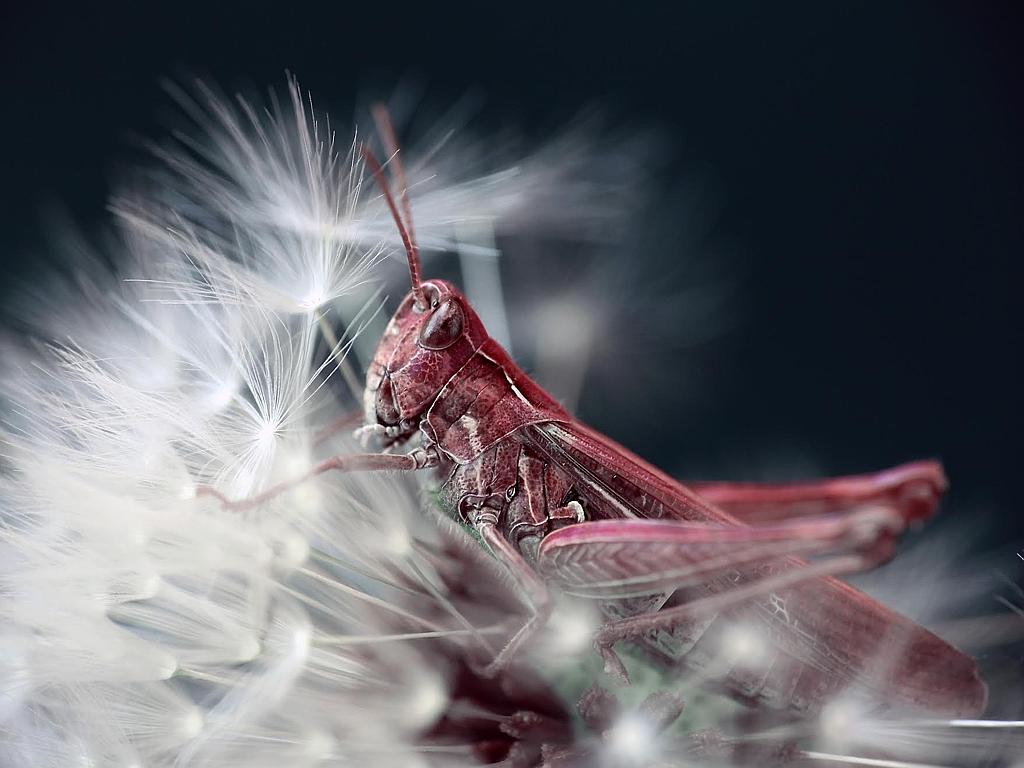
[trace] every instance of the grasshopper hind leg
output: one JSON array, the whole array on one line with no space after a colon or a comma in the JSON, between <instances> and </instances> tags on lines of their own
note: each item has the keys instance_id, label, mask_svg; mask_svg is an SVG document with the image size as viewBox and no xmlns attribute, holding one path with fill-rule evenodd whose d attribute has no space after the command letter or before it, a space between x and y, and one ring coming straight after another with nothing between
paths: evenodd
<instances>
[{"instance_id":1,"label":"grasshopper hind leg","mask_svg":"<svg viewBox=\"0 0 1024 768\"><path fill-rule=\"evenodd\" d=\"M594 636L594 646L603 659L605 673L621 684L628 685L630 681L627 670L613 648L616 642L633 639L657 630L671 630L683 623L698 622L702 619L715 616L719 612L748 601L775 596L776 592L816 578L847 574L862 570L867 566L857 554L832 558L790 569L768 577L687 603L658 611L606 623Z\"/></svg>"},{"instance_id":2,"label":"grasshopper hind leg","mask_svg":"<svg viewBox=\"0 0 1024 768\"><path fill-rule=\"evenodd\" d=\"M696 622L747 601L758 600L810 580L862 571L891 557L895 536L905 524L897 510L878 507L762 526L726 526L709 523L686 523L645 520L612 520L567 527L551 534L541 545L538 564L541 574L574 595L599 599L634 598L680 587L695 587L698 597L681 605L610 621L593 638L610 677L627 684L628 673L613 649L615 642L637 638L653 631L671 631L682 623ZM797 557L819 557L808 564Z\"/></svg>"}]
</instances>

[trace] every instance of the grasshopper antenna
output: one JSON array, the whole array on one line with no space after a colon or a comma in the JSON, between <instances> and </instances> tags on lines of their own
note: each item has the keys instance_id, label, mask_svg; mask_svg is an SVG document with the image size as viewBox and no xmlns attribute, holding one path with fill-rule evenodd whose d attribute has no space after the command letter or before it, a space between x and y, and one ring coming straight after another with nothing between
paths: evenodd
<instances>
[{"instance_id":1,"label":"grasshopper antenna","mask_svg":"<svg viewBox=\"0 0 1024 768\"><path fill-rule=\"evenodd\" d=\"M395 174L403 185L402 192L402 203L409 221L408 225L400 213L382 167L364 143L360 148L363 158L375 177L394 220L407 254L413 296L416 306L426 310L426 303L421 286L421 267L419 257L419 249L412 234L411 221L411 208L408 201L401 164L396 161ZM386 129L385 140L389 147L394 145L394 135L385 113L382 128Z\"/></svg>"},{"instance_id":2,"label":"grasshopper antenna","mask_svg":"<svg viewBox=\"0 0 1024 768\"><path fill-rule=\"evenodd\" d=\"M426 309L426 305L421 286L421 269L418 249L402 219L381 166L370 150L363 144L360 149L366 163L369 167L382 191L383 195L394 220L407 253L412 290L416 305L422 309Z\"/></svg>"},{"instance_id":3,"label":"grasshopper antenna","mask_svg":"<svg viewBox=\"0 0 1024 768\"><path fill-rule=\"evenodd\" d=\"M383 142L389 158L387 164L392 170L395 180L399 187L399 198L404 222L409 234L410 240L415 244L415 235L407 182L396 135L387 107L383 103L378 103L373 106L372 111L377 131Z\"/></svg>"}]
</instances>

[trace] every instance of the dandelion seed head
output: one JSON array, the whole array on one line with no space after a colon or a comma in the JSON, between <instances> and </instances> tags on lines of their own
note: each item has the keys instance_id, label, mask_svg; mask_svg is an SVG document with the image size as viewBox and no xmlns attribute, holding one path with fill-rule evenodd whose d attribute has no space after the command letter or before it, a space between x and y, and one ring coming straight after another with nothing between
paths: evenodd
<instances>
[{"instance_id":1,"label":"dandelion seed head","mask_svg":"<svg viewBox=\"0 0 1024 768\"><path fill-rule=\"evenodd\" d=\"M300 308L308 312L312 312L327 303L329 297L321 287L315 287L310 289L299 303Z\"/></svg>"},{"instance_id":2,"label":"dandelion seed head","mask_svg":"<svg viewBox=\"0 0 1024 768\"><path fill-rule=\"evenodd\" d=\"M304 741L305 747L304 752L310 759L317 760L323 760L332 757L336 747L336 743L334 739L330 734L323 731L312 731L306 735Z\"/></svg>"},{"instance_id":3,"label":"dandelion seed head","mask_svg":"<svg viewBox=\"0 0 1024 768\"><path fill-rule=\"evenodd\" d=\"M194 738L201 733L204 725L204 719L200 711L195 708L184 714L180 721L179 731L182 738L186 740Z\"/></svg>"},{"instance_id":4,"label":"dandelion seed head","mask_svg":"<svg viewBox=\"0 0 1024 768\"><path fill-rule=\"evenodd\" d=\"M310 547L307 539L297 532L291 532L285 534L278 542L275 548L277 556L276 562L279 568L286 570L294 570L306 562L310 554Z\"/></svg>"},{"instance_id":5,"label":"dandelion seed head","mask_svg":"<svg viewBox=\"0 0 1024 768\"><path fill-rule=\"evenodd\" d=\"M655 754L655 745L657 733L648 721L641 715L637 713L630 713L614 724L606 739L610 755L622 765L642 765Z\"/></svg>"},{"instance_id":6,"label":"dandelion seed head","mask_svg":"<svg viewBox=\"0 0 1024 768\"><path fill-rule=\"evenodd\" d=\"M278 431L279 425L270 421L262 421L257 427L255 436L261 450L269 454L273 452L274 446Z\"/></svg>"},{"instance_id":7,"label":"dandelion seed head","mask_svg":"<svg viewBox=\"0 0 1024 768\"><path fill-rule=\"evenodd\" d=\"M339 415L335 377L346 352L372 350L376 338L359 338L354 318L399 240L379 194L366 186L357 157L292 83L283 101L227 101L208 89L176 94L193 128L155 150L163 168L114 202L124 233L117 252L86 258L77 247L71 255L92 274L59 283L26 314L49 344L7 354L14 373L0 384L6 419L0 524L0 764L120 766L306 765L322 760L375 765L464 765L483 743L528 750L573 744L572 702L547 679L594 662L592 634L603 619L596 605L561 600L537 648L554 663L485 680L475 671L494 658L523 600L489 554L452 522L425 514L429 495L410 477L329 474L294 486L246 515L226 511L202 487L238 499L298 479L332 453L356 450L344 435L316 445L312 437ZM604 231L624 203L608 204L607 185L566 182L601 165L574 136L507 170L477 173L464 156L407 164L423 251L455 249L457 231L507 232L539 226ZM660 758L664 712L677 716L671 701L660 699L645 712L605 713L607 754L619 766ZM590 299L547 307L539 362L573 359L582 374L591 341L601 335ZM720 649L731 665L757 665L767 656L767 639L750 627L734 626ZM818 723L823 740L838 734L851 720L838 705ZM335 319L357 342L328 340ZM494 259L493 241L478 252Z\"/></svg>"},{"instance_id":8,"label":"dandelion seed head","mask_svg":"<svg viewBox=\"0 0 1024 768\"><path fill-rule=\"evenodd\" d=\"M546 641L541 652L547 657L557 660L573 659L592 645L593 634L601 626L601 616L593 605L587 602L576 600L567 600L559 603L558 609L554 611L546 627Z\"/></svg>"},{"instance_id":9,"label":"dandelion seed head","mask_svg":"<svg viewBox=\"0 0 1024 768\"><path fill-rule=\"evenodd\" d=\"M831 749L837 749L841 751L849 748L857 740L854 734L861 734L862 739L869 725L863 705L857 701L847 698L840 698L825 704L818 718L818 733L821 741Z\"/></svg>"},{"instance_id":10,"label":"dandelion seed head","mask_svg":"<svg viewBox=\"0 0 1024 768\"><path fill-rule=\"evenodd\" d=\"M770 648L761 631L749 624L733 623L728 627L723 638L722 653L727 661L732 665L750 669L755 669L763 666L770 661Z\"/></svg>"},{"instance_id":11,"label":"dandelion seed head","mask_svg":"<svg viewBox=\"0 0 1024 768\"><path fill-rule=\"evenodd\" d=\"M238 389L238 382L231 380L215 381L210 384L203 399L206 406L214 413L219 412L227 408L237 395Z\"/></svg>"},{"instance_id":12,"label":"dandelion seed head","mask_svg":"<svg viewBox=\"0 0 1024 768\"><path fill-rule=\"evenodd\" d=\"M409 531L404 525L396 520L393 524L389 525L381 540L382 547L388 554L399 558L408 556L412 551L412 538Z\"/></svg>"},{"instance_id":13,"label":"dandelion seed head","mask_svg":"<svg viewBox=\"0 0 1024 768\"><path fill-rule=\"evenodd\" d=\"M295 628L292 634L291 645L292 652L296 657L305 658L309 651L311 643L312 635L311 629L306 626L300 626Z\"/></svg>"},{"instance_id":14,"label":"dandelion seed head","mask_svg":"<svg viewBox=\"0 0 1024 768\"><path fill-rule=\"evenodd\" d=\"M412 728L418 728L426 726L436 721L443 712L449 700L448 692L441 677L430 675L423 675L413 684L408 696L406 712L409 719L409 723Z\"/></svg>"}]
</instances>

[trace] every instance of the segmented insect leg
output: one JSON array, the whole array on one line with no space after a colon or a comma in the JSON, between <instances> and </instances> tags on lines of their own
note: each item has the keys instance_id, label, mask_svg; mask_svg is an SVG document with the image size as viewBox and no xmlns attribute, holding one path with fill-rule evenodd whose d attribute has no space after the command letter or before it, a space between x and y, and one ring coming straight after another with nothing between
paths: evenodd
<instances>
[{"instance_id":1,"label":"segmented insect leg","mask_svg":"<svg viewBox=\"0 0 1024 768\"><path fill-rule=\"evenodd\" d=\"M847 555L828 559L802 567L684 605L649 614L645 614L605 624L594 636L594 644L604 661L605 672L623 684L629 684L629 674L612 647L616 642L636 637L657 630L670 630L683 621L714 614L748 600L769 595L777 591L809 580L826 576L834 576L859 572L874 565L874 561L861 555Z\"/></svg>"},{"instance_id":2,"label":"segmented insect leg","mask_svg":"<svg viewBox=\"0 0 1024 768\"><path fill-rule=\"evenodd\" d=\"M293 479L281 482L253 496L242 499L232 500L216 489L209 486L199 486L196 490L196 496L211 496L219 500L226 511L244 511L260 505L278 496L282 493L321 474L332 471L344 472L369 471L412 471L436 466L438 458L435 452L418 448L406 454L390 454L374 453L341 455L328 458L316 465L307 472Z\"/></svg>"},{"instance_id":3,"label":"segmented insect leg","mask_svg":"<svg viewBox=\"0 0 1024 768\"><path fill-rule=\"evenodd\" d=\"M941 464L935 461L916 461L874 473L830 478L793 483L699 482L686 483L691 489L744 522L761 523L832 513L871 503L889 504L899 510L907 522L925 519L933 514L948 484Z\"/></svg>"},{"instance_id":4,"label":"segmented insect leg","mask_svg":"<svg viewBox=\"0 0 1024 768\"><path fill-rule=\"evenodd\" d=\"M476 527L482 539L513 579L526 597L526 601L533 613L512 637L501 651L484 671L486 675L493 676L505 669L523 644L533 636L547 621L551 613L552 605L549 591L543 581L514 547L505 538L498 528L495 516L484 512L476 520Z\"/></svg>"},{"instance_id":5,"label":"segmented insect leg","mask_svg":"<svg viewBox=\"0 0 1024 768\"><path fill-rule=\"evenodd\" d=\"M864 570L890 557L895 535L905 526L899 511L881 506L866 509L762 526L729 526L644 520L604 521L566 527L549 535L539 550L539 570L572 594L595 598L636 596L675 586L709 584L734 571L747 575L733 587L679 607L619 620L606 625L594 637L610 675L628 682L625 668L612 650L613 643L655 630L670 629L687 620L712 615L743 601L764 596L809 579ZM795 555L827 557L810 565L795 559Z\"/></svg>"}]
</instances>

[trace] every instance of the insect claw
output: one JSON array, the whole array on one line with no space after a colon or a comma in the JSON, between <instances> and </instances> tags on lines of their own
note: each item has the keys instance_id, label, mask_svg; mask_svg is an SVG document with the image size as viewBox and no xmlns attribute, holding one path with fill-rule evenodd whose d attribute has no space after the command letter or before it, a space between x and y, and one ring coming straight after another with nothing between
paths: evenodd
<instances>
[{"instance_id":1,"label":"insect claw","mask_svg":"<svg viewBox=\"0 0 1024 768\"><path fill-rule=\"evenodd\" d=\"M496 678L508 670L514 664L515 660L514 654L509 652L509 646L506 646L495 658L479 672L482 677L491 679Z\"/></svg>"},{"instance_id":2,"label":"insect claw","mask_svg":"<svg viewBox=\"0 0 1024 768\"><path fill-rule=\"evenodd\" d=\"M625 686L631 685L629 675L621 660L614 651L611 644L598 640L594 642L596 648L604 660L604 672L611 677L619 684Z\"/></svg>"},{"instance_id":3,"label":"insect claw","mask_svg":"<svg viewBox=\"0 0 1024 768\"><path fill-rule=\"evenodd\" d=\"M365 449L370 448L373 438L379 436L385 436L385 430L381 425L375 424L361 426L353 431L353 438Z\"/></svg>"},{"instance_id":4,"label":"insect claw","mask_svg":"<svg viewBox=\"0 0 1024 768\"><path fill-rule=\"evenodd\" d=\"M585 522L586 518L582 505L577 501L570 501L566 506L574 512L577 523L581 523Z\"/></svg>"},{"instance_id":5,"label":"insect claw","mask_svg":"<svg viewBox=\"0 0 1024 768\"><path fill-rule=\"evenodd\" d=\"M493 662L484 665L480 660L470 659L466 662L470 670L475 676L486 679L493 679L497 674L491 669L494 665Z\"/></svg>"},{"instance_id":6,"label":"insect claw","mask_svg":"<svg viewBox=\"0 0 1024 768\"><path fill-rule=\"evenodd\" d=\"M505 670L508 665L504 660L497 660L484 667L479 674L486 679L492 679L497 677Z\"/></svg>"},{"instance_id":7,"label":"insect claw","mask_svg":"<svg viewBox=\"0 0 1024 768\"><path fill-rule=\"evenodd\" d=\"M620 714L620 705L615 696L596 682L582 693L577 703L577 710L589 730L599 733L609 730L618 718Z\"/></svg>"},{"instance_id":8,"label":"insect claw","mask_svg":"<svg viewBox=\"0 0 1024 768\"><path fill-rule=\"evenodd\" d=\"M651 724L656 732L660 732L672 725L681 715L684 710L685 704L684 699L669 691L657 691L652 693L640 704L638 711L645 716L645 720Z\"/></svg>"}]
</instances>

